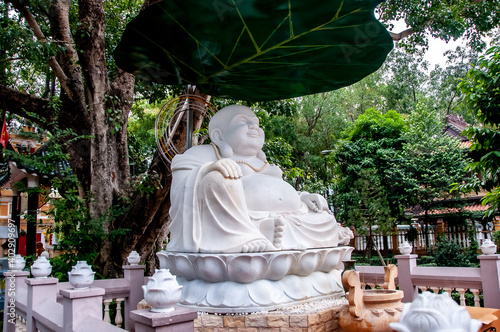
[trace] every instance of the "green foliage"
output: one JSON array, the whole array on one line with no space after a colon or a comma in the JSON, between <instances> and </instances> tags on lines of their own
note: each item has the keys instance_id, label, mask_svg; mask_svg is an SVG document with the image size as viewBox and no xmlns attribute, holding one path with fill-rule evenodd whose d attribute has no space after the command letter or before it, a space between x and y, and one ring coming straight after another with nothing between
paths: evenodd
<instances>
[{"instance_id":1,"label":"green foliage","mask_svg":"<svg viewBox=\"0 0 500 332\"><path fill-rule=\"evenodd\" d=\"M467 239L469 243L469 246L464 248L463 249L464 254L467 258L471 265L475 266L479 266L479 260L477 256L481 253L478 241L476 239L476 233L473 225L468 225L467 232Z\"/></svg>"},{"instance_id":2,"label":"green foliage","mask_svg":"<svg viewBox=\"0 0 500 332\"><path fill-rule=\"evenodd\" d=\"M427 72L429 63L424 60L424 52L420 51L409 53L400 48L395 48L391 53L384 65L385 73L387 77L387 84L384 91L384 95L387 99L387 109L392 109L402 113L408 113L415 109L418 102L423 102L425 98L425 85L429 80L429 76Z\"/></svg>"},{"instance_id":3,"label":"green foliage","mask_svg":"<svg viewBox=\"0 0 500 332\"><path fill-rule=\"evenodd\" d=\"M347 139L341 143L334 155L335 169L338 180L336 184L336 210L338 219L346 224L355 226L358 232L368 232L371 226L377 225L380 231L390 232L395 222L406 222L403 210L419 204L425 209L438 208L438 202L444 207L457 206L461 201L456 193L450 194L449 190L454 182L470 180L465 168L469 161L464 152L459 147L456 139L442 135L443 123L439 115L419 104L406 120L398 113L393 111L385 113L370 109L360 116L347 132Z\"/></svg>"},{"instance_id":4,"label":"green foliage","mask_svg":"<svg viewBox=\"0 0 500 332\"><path fill-rule=\"evenodd\" d=\"M378 256L374 257L369 257L361 255L352 255L351 259L356 260L355 266L382 266L382 262L380 258ZM383 259L386 265L391 264L397 264L397 260L391 255L387 256L386 255Z\"/></svg>"},{"instance_id":5,"label":"green foliage","mask_svg":"<svg viewBox=\"0 0 500 332\"><path fill-rule=\"evenodd\" d=\"M292 179L300 176L304 176L305 172L301 169L293 166L292 159L293 147L282 138L278 137L273 140L267 140L263 148L269 162L278 165L283 171L283 177L286 179Z\"/></svg>"},{"instance_id":6,"label":"green foliage","mask_svg":"<svg viewBox=\"0 0 500 332\"><path fill-rule=\"evenodd\" d=\"M395 111L389 111L383 114L383 113L374 109L369 109L359 116L355 123L354 127L349 134L348 139L352 141L364 140L371 141L377 141L383 139L388 139L399 140L405 129L406 123L399 113Z\"/></svg>"},{"instance_id":7,"label":"green foliage","mask_svg":"<svg viewBox=\"0 0 500 332\"><path fill-rule=\"evenodd\" d=\"M434 257L434 262L437 266L460 267L471 267L475 265L470 262L470 257L464 248L463 248L458 244L454 241L447 239L443 236L438 236L438 239L436 243L436 246L429 254Z\"/></svg>"},{"instance_id":8,"label":"green foliage","mask_svg":"<svg viewBox=\"0 0 500 332\"><path fill-rule=\"evenodd\" d=\"M493 232L492 235L492 239L497 246L497 252L499 252L500 250L500 230Z\"/></svg>"},{"instance_id":9,"label":"green foliage","mask_svg":"<svg viewBox=\"0 0 500 332\"><path fill-rule=\"evenodd\" d=\"M469 290L464 294L465 296L465 305L468 306L474 307L475 305L475 295ZM457 303L460 304L460 293L457 291L453 291L451 295L452 299ZM479 300L481 308L482 307L484 307L484 299L482 291L479 295Z\"/></svg>"},{"instance_id":10,"label":"green foliage","mask_svg":"<svg viewBox=\"0 0 500 332\"><path fill-rule=\"evenodd\" d=\"M125 201L119 202L110 209L109 213L98 218L92 218L86 200L80 198L76 189L71 188L67 183L72 183L76 184L76 178L69 176L64 179L55 178L52 182L52 187L56 191L64 187L69 188L64 191L64 196L51 199L52 207L46 214L53 218L55 223L55 231L58 236L58 241L54 248L62 252L58 257L53 258L53 275L62 281L67 280L67 273L77 261L86 261L99 274L99 267L94 264L102 243L107 238L112 239L129 231L124 229L112 230L106 233L104 225L111 224L118 218L126 213L130 207L129 202Z\"/></svg>"},{"instance_id":11,"label":"green foliage","mask_svg":"<svg viewBox=\"0 0 500 332\"><path fill-rule=\"evenodd\" d=\"M68 281L68 272L71 272L72 267L76 265L78 261L86 261L88 265L92 267L92 270L96 272L95 278L100 279L103 277L99 272L99 267L94 264L97 254L96 252L87 253L80 251L76 253L70 250L63 253L52 258L50 260L52 267L52 276L56 278L61 282Z\"/></svg>"},{"instance_id":12,"label":"green foliage","mask_svg":"<svg viewBox=\"0 0 500 332\"><path fill-rule=\"evenodd\" d=\"M370 168L364 168L358 174L358 178L354 183L351 189L352 204L348 208L348 218L346 222L346 226L354 226L359 234L373 233L371 230L373 226L378 226L377 231L383 234L389 234L394 228L396 220L392 215L387 196L385 193L376 169Z\"/></svg>"},{"instance_id":13,"label":"green foliage","mask_svg":"<svg viewBox=\"0 0 500 332\"><path fill-rule=\"evenodd\" d=\"M409 206L420 205L426 210L436 203L440 203L444 199L454 199L449 204L458 204L458 193L450 193L452 183L469 181L470 177L465 168L470 160L459 146L459 141L451 137L442 134L443 123L437 114L419 105L409 116L408 120L409 128L404 134L405 143L392 164L390 171L391 177L406 193L405 200Z\"/></svg>"},{"instance_id":14,"label":"green foliage","mask_svg":"<svg viewBox=\"0 0 500 332\"><path fill-rule=\"evenodd\" d=\"M128 136L127 137L130 164L133 165L133 175L144 173L148 168L156 151L155 130L155 125L156 117L163 103L163 101L151 104L147 100L143 99L135 102L131 110L131 114L129 117L127 129Z\"/></svg>"},{"instance_id":15,"label":"green foliage","mask_svg":"<svg viewBox=\"0 0 500 332\"><path fill-rule=\"evenodd\" d=\"M416 45L427 45L427 40L430 36L439 38L446 41L453 40L464 37L472 47L479 48L484 47L484 42L482 39L487 32L497 27L500 22L500 13L498 1L469 1L465 0L449 1L392 0L382 2L378 9L380 19L388 24L392 21L402 20L416 33L412 35L405 42L408 48L412 48Z\"/></svg>"},{"instance_id":16,"label":"green foliage","mask_svg":"<svg viewBox=\"0 0 500 332\"><path fill-rule=\"evenodd\" d=\"M405 236L406 240L411 243L413 244L416 239L418 239L418 232L417 228L412 225L410 225L410 227L408 231Z\"/></svg>"},{"instance_id":17,"label":"green foliage","mask_svg":"<svg viewBox=\"0 0 500 332\"><path fill-rule=\"evenodd\" d=\"M478 61L478 53L472 50L458 46L454 51L450 50L444 53L447 59L444 68L438 65L430 73L426 91L427 94L433 98L427 98L426 105L438 112L445 114L457 113L463 117L469 123L476 123L475 117L469 114L467 105L465 101L465 95L459 87L459 84L467 77L467 73Z\"/></svg>"},{"instance_id":18,"label":"green foliage","mask_svg":"<svg viewBox=\"0 0 500 332\"><path fill-rule=\"evenodd\" d=\"M285 178L298 190L322 193L327 194L331 188L332 174L329 152L341 135L341 131L346 122L346 115L340 110L340 99L344 98L343 94L336 92L330 92L316 95L306 96L300 99L293 100L283 100L272 102L261 102L249 105L257 110L261 125L266 135L266 144L264 148L269 160L281 166L284 172ZM295 117L288 116L291 114L295 115Z\"/></svg>"},{"instance_id":19,"label":"green foliage","mask_svg":"<svg viewBox=\"0 0 500 332\"><path fill-rule=\"evenodd\" d=\"M387 230L391 228L397 217L402 215L402 208L400 202L401 190L395 186L389 171L391 164L397 153L402 147L403 142L402 135L406 128L406 122L398 112L391 111L384 114L373 109L369 109L359 117L347 133L347 139L342 141L332 157L335 164L335 173L338 178L336 185L336 206L337 216L340 221L351 225L362 224L371 218L371 225L376 224ZM379 216L368 217L367 212L371 211ZM359 219L361 215L365 215L363 219Z\"/></svg>"},{"instance_id":20,"label":"green foliage","mask_svg":"<svg viewBox=\"0 0 500 332\"><path fill-rule=\"evenodd\" d=\"M435 258L436 257L427 255L425 256L419 256L417 259L417 265L420 266L437 266L437 264L435 262Z\"/></svg>"},{"instance_id":21,"label":"green foliage","mask_svg":"<svg viewBox=\"0 0 500 332\"><path fill-rule=\"evenodd\" d=\"M486 212L486 216L491 216L500 208L500 141L498 137L500 133L500 46L492 46L480 60L479 65L470 70L467 77L461 84L462 91L466 94L466 99L471 109L472 114L476 117L479 123L466 129L464 133L472 142L470 150L481 158L469 164L468 169L478 175L475 180L464 184L458 182L454 189L466 192L477 191L481 188L489 191L482 201L483 206L489 203L490 207Z\"/></svg>"},{"instance_id":22,"label":"green foliage","mask_svg":"<svg viewBox=\"0 0 500 332\"><path fill-rule=\"evenodd\" d=\"M105 225L111 224L126 213L130 207L130 202L126 199L119 200L107 213L97 218L91 218L88 199L82 198L79 192L80 187L77 179L69 165L69 156L63 152L64 145L74 141L88 139L90 136L80 136L68 129L59 129L56 118L52 124L53 130L49 135L50 140L43 145L35 155L27 154L19 154L14 151L4 150L9 158L30 171L50 178L51 189L47 190L41 187L27 188L21 181L17 184L20 191L33 192L50 197L51 208L46 215L54 220L55 227L47 231L57 233L57 243L54 248L62 253L51 260L53 266L52 275L63 281L67 281L67 273L77 261L84 261L93 266L99 277L98 267L94 263L103 241L108 238L112 239L123 234L129 230L122 229L105 232ZM51 103L53 108L57 111L59 100L54 98Z\"/></svg>"}]
</instances>

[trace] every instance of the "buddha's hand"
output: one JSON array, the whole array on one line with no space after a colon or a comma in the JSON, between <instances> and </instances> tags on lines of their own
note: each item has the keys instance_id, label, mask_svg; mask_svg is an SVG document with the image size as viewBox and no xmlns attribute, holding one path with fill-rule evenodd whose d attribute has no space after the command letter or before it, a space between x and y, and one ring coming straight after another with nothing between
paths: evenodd
<instances>
[{"instance_id":1,"label":"buddha's hand","mask_svg":"<svg viewBox=\"0 0 500 332\"><path fill-rule=\"evenodd\" d=\"M325 211L331 214L331 212L327 202L325 198L322 196L318 194L312 194L304 192L300 194L300 196L301 200L306 204L311 211L318 212Z\"/></svg>"},{"instance_id":2,"label":"buddha's hand","mask_svg":"<svg viewBox=\"0 0 500 332\"><path fill-rule=\"evenodd\" d=\"M233 159L224 158L214 162L208 166L206 170L206 174L213 171L217 171L221 173L225 178L230 179L238 179L243 176L241 168Z\"/></svg>"}]
</instances>

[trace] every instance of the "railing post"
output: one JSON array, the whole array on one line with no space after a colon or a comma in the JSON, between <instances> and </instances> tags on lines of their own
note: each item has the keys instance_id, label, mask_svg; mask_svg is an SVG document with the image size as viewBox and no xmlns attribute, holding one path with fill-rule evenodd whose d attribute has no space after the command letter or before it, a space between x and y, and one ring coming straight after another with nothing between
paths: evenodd
<instances>
[{"instance_id":1,"label":"railing post","mask_svg":"<svg viewBox=\"0 0 500 332\"><path fill-rule=\"evenodd\" d=\"M500 254L494 254L492 255L479 255L478 258L480 261L480 267L482 283L484 306L490 308L495 308L500 309Z\"/></svg>"},{"instance_id":2,"label":"railing post","mask_svg":"<svg viewBox=\"0 0 500 332\"><path fill-rule=\"evenodd\" d=\"M85 289L61 289L60 293L63 298L64 317L63 322L64 322L63 329L64 332L73 332L86 318L93 317L102 320L102 298L105 293L104 288L93 287Z\"/></svg>"},{"instance_id":3,"label":"railing post","mask_svg":"<svg viewBox=\"0 0 500 332\"><path fill-rule=\"evenodd\" d=\"M34 278L26 279L25 281L27 285L27 301L26 316L27 332L37 332L36 323L33 317L33 312L36 306L45 301L51 301L56 302L57 297L58 285L58 278Z\"/></svg>"},{"instance_id":4,"label":"railing post","mask_svg":"<svg viewBox=\"0 0 500 332\"><path fill-rule=\"evenodd\" d=\"M3 273L5 277L5 290L4 305L3 332L15 332L16 318L16 301L20 293L20 285L24 285L24 282L29 274L29 271L8 271Z\"/></svg>"},{"instance_id":5,"label":"railing post","mask_svg":"<svg viewBox=\"0 0 500 332\"><path fill-rule=\"evenodd\" d=\"M136 310L138 304L144 297L142 286L144 283L144 265L123 265L124 275L124 279L127 280L130 286L130 293L124 304L125 320L124 328L129 331L134 332L134 325L130 318L129 311Z\"/></svg>"},{"instance_id":6,"label":"railing post","mask_svg":"<svg viewBox=\"0 0 500 332\"><path fill-rule=\"evenodd\" d=\"M130 312L130 316L133 321L135 321L135 332L185 332L194 331L194 321L197 317L197 312L187 308L174 306L175 310L167 313L160 313L152 312L148 309L136 310Z\"/></svg>"},{"instance_id":7,"label":"railing post","mask_svg":"<svg viewBox=\"0 0 500 332\"><path fill-rule=\"evenodd\" d=\"M412 272L413 268L417 266L417 259L418 255L414 254L409 254L405 255L396 255L395 257L398 262L398 271L399 289L404 292L404 296L401 302L412 302L418 295L418 286L413 285L412 276Z\"/></svg>"}]
</instances>

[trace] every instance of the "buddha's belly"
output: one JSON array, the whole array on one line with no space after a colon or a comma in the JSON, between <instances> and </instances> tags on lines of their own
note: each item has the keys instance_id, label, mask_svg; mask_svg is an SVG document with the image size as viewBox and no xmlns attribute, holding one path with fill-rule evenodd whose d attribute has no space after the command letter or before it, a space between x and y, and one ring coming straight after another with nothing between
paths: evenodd
<instances>
[{"instance_id":1,"label":"buddha's belly","mask_svg":"<svg viewBox=\"0 0 500 332\"><path fill-rule=\"evenodd\" d=\"M248 208L252 211L291 211L300 209L301 205L300 197L295 189L285 181L277 177L261 174L257 174L253 175L245 176L242 179L244 190Z\"/></svg>"}]
</instances>

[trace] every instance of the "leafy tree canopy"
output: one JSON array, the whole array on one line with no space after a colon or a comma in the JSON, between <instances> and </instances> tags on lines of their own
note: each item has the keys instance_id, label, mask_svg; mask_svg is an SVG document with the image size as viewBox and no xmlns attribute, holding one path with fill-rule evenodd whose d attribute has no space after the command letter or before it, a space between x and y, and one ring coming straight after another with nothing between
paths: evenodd
<instances>
[{"instance_id":1,"label":"leafy tree canopy","mask_svg":"<svg viewBox=\"0 0 500 332\"><path fill-rule=\"evenodd\" d=\"M361 200L365 200L367 205L384 206L384 213L389 213L394 217L401 215L402 209L397 199L393 198L397 191L391 178L388 174L388 169L392 166L391 162L395 157L396 153L401 149L404 141L402 136L408 124L399 113L392 111L385 113L372 109L368 109L356 121L350 130L346 139L342 142L334 153L335 173L337 177L336 189L337 215L342 222L357 223L352 217L359 213L358 209L367 209L360 206ZM393 223L393 218L386 219L387 222ZM361 187L370 184L365 190ZM369 191L374 193L370 196Z\"/></svg>"},{"instance_id":2,"label":"leafy tree canopy","mask_svg":"<svg viewBox=\"0 0 500 332\"><path fill-rule=\"evenodd\" d=\"M466 79L461 84L462 91L466 94L466 98L472 114L477 118L478 123L468 128L465 133L472 142L471 151L478 154L480 159L469 164L469 169L475 172L478 176L475 180L464 184L458 182L457 188L465 191L478 190L482 188L490 191L483 200L483 204L491 203L491 207L486 213L491 215L500 208L500 143L499 138L500 132L500 46L493 46L480 59L479 64L470 70Z\"/></svg>"},{"instance_id":3,"label":"leafy tree canopy","mask_svg":"<svg viewBox=\"0 0 500 332\"><path fill-rule=\"evenodd\" d=\"M389 25L391 21L403 20L408 27L405 31L391 33L394 40L401 40L410 49L414 49L416 44L426 46L428 36L439 38L446 41L455 40L461 37L465 37L471 47L477 49L485 47L484 36L500 24L500 2L496 0L489 1L485 0L470 1L466 0L449 1L431 0L427 1L415 0L387 0L381 4L378 10L381 20Z\"/></svg>"}]
</instances>

